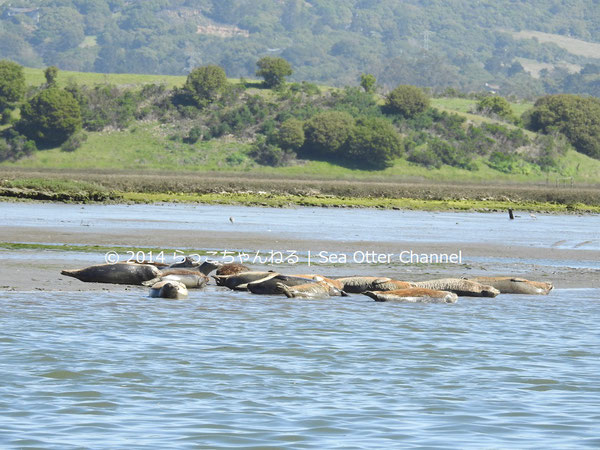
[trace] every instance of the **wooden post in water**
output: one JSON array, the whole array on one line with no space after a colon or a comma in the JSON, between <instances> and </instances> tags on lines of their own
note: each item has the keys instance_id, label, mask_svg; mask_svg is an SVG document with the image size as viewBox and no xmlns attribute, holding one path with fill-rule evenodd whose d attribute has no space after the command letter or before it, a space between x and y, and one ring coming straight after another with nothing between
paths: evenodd
<instances>
[{"instance_id":1,"label":"wooden post in water","mask_svg":"<svg viewBox=\"0 0 600 450\"><path fill-rule=\"evenodd\" d=\"M510 220L514 220L513 209L509 208L508 211Z\"/></svg>"}]
</instances>

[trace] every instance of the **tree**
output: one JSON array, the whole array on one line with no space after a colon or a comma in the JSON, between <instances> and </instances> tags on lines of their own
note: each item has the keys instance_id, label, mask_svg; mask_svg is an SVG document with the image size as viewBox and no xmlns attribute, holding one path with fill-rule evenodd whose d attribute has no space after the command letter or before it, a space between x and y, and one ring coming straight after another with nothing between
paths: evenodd
<instances>
[{"instance_id":1,"label":"tree","mask_svg":"<svg viewBox=\"0 0 600 450\"><path fill-rule=\"evenodd\" d=\"M374 75L370 74L362 74L360 84L364 91L368 93L372 93L375 91L376 83L376 79Z\"/></svg>"},{"instance_id":2,"label":"tree","mask_svg":"<svg viewBox=\"0 0 600 450\"><path fill-rule=\"evenodd\" d=\"M66 141L70 136L81 128L82 122L79 104L69 91L53 87L42 91L24 104L21 110L21 119L16 127L25 135L36 141L44 144L57 145Z\"/></svg>"},{"instance_id":3,"label":"tree","mask_svg":"<svg viewBox=\"0 0 600 450\"><path fill-rule=\"evenodd\" d=\"M538 131L549 134L557 131L565 135L576 150L594 158L600 159L600 99L566 94L544 96L534 104L534 108L523 115L527 127L533 131Z\"/></svg>"},{"instance_id":4,"label":"tree","mask_svg":"<svg viewBox=\"0 0 600 450\"><path fill-rule=\"evenodd\" d=\"M363 118L358 120L348 139L346 149L346 158L359 162L362 166L367 168L382 169L392 166L395 158L400 156L403 152L404 148L402 140L398 133L392 124L385 119L377 118Z\"/></svg>"},{"instance_id":5,"label":"tree","mask_svg":"<svg viewBox=\"0 0 600 450\"><path fill-rule=\"evenodd\" d=\"M515 119L513 111L511 106L509 102L504 98L500 96L490 96L482 98L477 104L476 110L481 113L487 115L495 115L507 120L514 121Z\"/></svg>"},{"instance_id":6,"label":"tree","mask_svg":"<svg viewBox=\"0 0 600 450\"><path fill-rule=\"evenodd\" d=\"M263 77L265 86L271 88L279 87L285 83L285 77L290 76L293 72L290 64L285 59L278 57L267 57L269 56L261 58L257 63L258 69L255 75Z\"/></svg>"},{"instance_id":7,"label":"tree","mask_svg":"<svg viewBox=\"0 0 600 450\"><path fill-rule=\"evenodd\" d=\"M288 150L297 150L305 143L305 135L302 121L293 118L285 121L281 124L277 133L277 145L283 149Z\"/></svg>"},{"instance_id":8,"label":"tree","mask_svg":"<svg viewBox=\"0 0 600 450\"><path fill-rule=\"evenodd\" d=\"M188 75L184 88L194 99L199 106L205 106L217 99L219 95L227 85L227 77L224 69L215 65L209 65L196 68Z\"/></svg>"},{"instance_id":9,"label":"tree","mask_svg":"<svg viewBox=\"0 0 600 450\"><path fill-rule=\"evenodd\" d=\"M420 113L424 112L430 106L430 100L423 90L415 86L409 85L399 85L387 95L386 102L386 107L388 111L395 114L399 114L407 118L411 118Z\"/></svg>"},{"instance_id":10,"label":"tree","mask_svg":"<svg viewBox=\"0 0 600 450\"><path fill-rule=\"evenodd\" d=\"M50 66L45 69L44 74L44 75L46 79L46 83L48 87L55 87L56 85L56 79L58 75L58 68L55 66Z\"/></svg>"},{"instance_id":11,"label":"tree","mask_svg":"<svg viewBox=\"0 0 600 450\"><path fill-rule=\"evenodd\" d=\"M78 46L85 38L83 17L78 11L72 8L59 6L59 7L45 8L42 20L36 28L34 35L34 43L40 46L46 52L61 52Z\"/></svg>"},{"instance_id":12,"label":"tree","mask_svg":"<svg viewBox=\"0 0 600 450\"><path fill-rule=\"evenodd\" d=\"M25 91L25 80L22 66L13 62L6 60L0 60L0 116L4 117L6 111L13 106L23 98Z\"/></svg>"},{"instance_id":13,"label":"tree","mask_svg":"<svg viewBox=\"0 0 600 450\"><path fill-rule=\"evenodd\" d=\"M332 111L327 111L316 115L306 122L304 126L305 138L305 147L308 151L321 156L336 155L345 144L352 131L354 124L354 118L349 114L344 112Z\"/></svg>"}]
</instances>

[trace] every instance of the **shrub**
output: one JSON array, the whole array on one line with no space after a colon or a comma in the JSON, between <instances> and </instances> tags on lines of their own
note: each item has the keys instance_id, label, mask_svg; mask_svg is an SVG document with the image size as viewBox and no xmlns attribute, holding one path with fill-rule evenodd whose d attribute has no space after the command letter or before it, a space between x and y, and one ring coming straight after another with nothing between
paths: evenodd
<instances>
[{"instance_id":1,"label":"shrub","mask_svg":"<svg viewBox=\"0 0 600 450\"><path fill-rule=\"evenodd\" d=\"M439 158L435 152L428 146L422 148L416 148L411 151L408 155L407 160L416 164L424 166L428 168L441 168L442 164Z\"/></svg>"},{"instance_id":2,"label":"shrub","mask_svg":"<svg viewBox=\"0 0 600 450\"><path fill-rule=\"evenodd\" d=\"M400 85L390 92L386 98L386 109L391 113L401 115L406 118L411 118L424 111L430 106L430 100L423 90L415 86L407 85Z\"/></svg>"},{"instance_id":3,"label":"shrub","mask_svg":"<svg viewBox=\"0 0 600 450\"><path fill-rule=\"evenodd\" d=\"M454 146L447 142L437 138L435 138L429 141L428 145L431 150L438 158L442 163L448 165L469 170L476 170L476 166L473 161L471 156L463 150Z\"/></svg>"},{"instance_id":4,"label":"shrub","mask_svg":"<svg viewBox=\"0 0 600 450\"><path fill-rule=\"evenodd\" d=\"M370 74L362 74L360 78L360 85L364 90L367 93L373 93L375 92L376 84L376 79L374 75Z\"/></svg>"},{"instance_id":5,"label":"shrub","mask_svg":"<svg viewBox=\"0 0 600 450\"><path fill-rule=\"evenodd\" d=\"M305 139L305 135L302 121L293 118L287 120L281 124L277 132L276 139L277 144L280 148L290 150L297 150L304 145Z\"/></svg>"},{"instance_id":6,"label":"shrub","mask_svg":"<svg viewBox=\"0 0 600 450\"><path fill-rule=\"evenodd\" d=\"M33 154L37 149L34 141L28 139L13 129L10 129L4 132L4 138L0 138L0 161L11 159L14 160Z\"/></svg>"},{"instance_id":7,"label":"shrub","mask_svg":"<svg viewBox=\"0 0 600 450\"><path fill-rule=\"evenodd\" d=\"M0 60L0 114L3 114L5 110L13 106L22 99L25 92L25 80L22 66L13 62L6 60Z\"/></svg>"},{"instance_id":8,"label":"shrub","mask_svg":"<svg viewBox=\"0 0 600 450\"><path fill-rule=\"evenodd\" d=\"M74 133L81 128L82 122L79 104L70 92L63 89L51 88L42 91L24 104L21 110L21 119L18 124L18 128L27 136L36 141L46 144L62 144Z\"/></svg>"},{"instance_id":9,"label":"shrub","mask_svg":"<svg viewBox=\"0 0 600 450\"><path fill-rule=\"evenodd\" d=\"M285 59L278 57L269 57L267 56L262 58L257 62L258 70L256 71L256 75L264 78L264 83L266 87L273 88L281 86L285 83L285 78L293 73L291 66Z\"/></svg>"},{"instance_id":10,"label":"shrub","mask_svg":"<svg viewBox=\"0 0 600 450\"><path fill-rule=\"evenodd\" d=\"M304 126L305 138L305 143L304 147L311 153L323 156L329 156L337 154L341 148L345 145L354 127L354 119L348 113L335 111L327 111L316 115L306 122Z\"/></svg>"},{"instance_id":11,"label":"shrub","mask_svg":"<svg viewBox=\"0 0 600 450\"><path fill-rule=\"evenodd\" d=\"M260 139L253 147L249 153L249 156L255 160L258 164L276 167L288 165L297 155L293 152L288 150L284 150L274 145L267 143L264 139Z\"/></svg>"},{"instance_id":12,"label":"shrub","mask_svg":"<svg viewBox=\"0 0 600 450\"><path fill-rule=\"evenodd\" d=\"M195 125L190 130L188 134L183 140L186 143L190 144L194 144L203 137L203 130L201 126Z\"/></svg>"},{"instance_id":13,"label":"shrub","mask_svg":"<svg viewBox=\"0 0 600 450\"><path fill-rule=\"evenodd\" d=\"M490 116L497 116L503 119L513 122L516 120L514 113L510 104L505 98L498 96L488 96L481 99L476 106L476 111L482 114Z\"/></svg>"},{"instance_id":14,"label":"shrub","mask_svg":"<svg viewBox=\"0 0 600 450\"><path fill-rule=\"evenodd\" d=\"M82 146L86 142L88 138L87 134L81 132L77 132L69 137L61 146L61 151L72 152L76 150Z\"/></svg>"},{"instance_id":15,"label":"shrub","mask_svg":"<svg viewBox=\"0 0 600 450\"><path fill-rule=\"evenodd\" d=\"M202 107L207 105L217 99L219 93L223 91L227 84L227 77L224 69L218 66L211 65L195 68L188 76L184 88L192 97L198 106Z\"/></svg>"},{"instance_id":16,"label":"shrub","mask_svg":"<svg viewBox=\"0 0 600 450\"><path fill-rule=\"evenodd\" d=\"M557 131L565 135L576 150L596 159L600 159L600 99L566 94L545 96L536 102L533 109L523 116L529 129L546 133L552 133Z\"/></svg>"},{"instance_id":17,"label":"shrub","mask_svg":"<svg viewBox=\"0 0 600 450\"><path fill-rule=\"evenodd\" d=\"M356 125L352 130L342 154L347 159L360 163L360 165L367 168L382 169L392 166L394 159L402 154L404 149L402 140L393 125L384 119L374 118L363 118L358 120Z\"/></svg>"}]
</instances>

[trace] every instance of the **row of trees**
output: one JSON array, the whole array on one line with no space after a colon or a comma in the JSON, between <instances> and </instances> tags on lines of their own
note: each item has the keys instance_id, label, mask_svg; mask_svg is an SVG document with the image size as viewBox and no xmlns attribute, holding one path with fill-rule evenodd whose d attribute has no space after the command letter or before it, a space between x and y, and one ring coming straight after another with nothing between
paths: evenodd
<instances>
[{"instance_id":1,"label":"row of trees","mask_svg":"<svg viewBox=\"0 0 600 450\"><path fill-rule=\"evenodd\" d=\"M83 122L81 107L90 98L83 95L82 88L72 87L66 89L57 87L56 80L58 69L52 65L45 70L46 84L34 95L25 102L24 98L26 90L23 68L19 64L6 60L0 60L0 115L3 124L9 122L11 117L11 111L20 106L20 119L15 125L15 130L42 146L50 146L61 145L82 128ZM182 91L192 99L197 106L204 107L216 100L228 84L225 72L221 67L209 65L195 69L188 76ZM257 62L257 75L263 76L265 87L277 88L283 85L286 77L293 73L288 62L280 58L264 57ZM119 105L113 104L104 108L105 113L109 108L118 113ZM95 89L96 98L101 94L101 90ZM87 124L94 130L94 125L90 120Z\"/></svg>"},{"instance_id":2,"label":"row of trees","mask_svg":"<svg viewBox=\"0 0 600 450\"><path fill-rule=\"evenodd\" d=\"M483 157L492 168L509 172L530 170L532 164L547 169L555 166L564 146L553 137L532 139L514 125L524 123L528 128L555 136L564 134L577 149L593 157L599 157L598 145L600 141L598 101L574 96L553 96L540 99L532 110L522 118L516 118L507 100L497 96L482 97L476 106L478 111L505 121L505 125L495 123L467 124L464 116L442 112L431 107L429 98L421 88L401 84L381 98L375 93L377 81L372 75L364 74L359 82L361 86L323 92L311 83L285 83L292 68L284 59L270 57L259 60L257 73L263 77L265 86L274 88L269 95L249 94L246 82L229 83L223 68L212 65L199 67L190 72L183 87L170 90L164 86L148 85L135 89L103 85L91 87L69 84L64 88L56 86L57 69L50 66L45 72L47 83L26 93L23 71L19 65L6 61L0 61L0 110L6 122L11 120L11 110L20 107L20 119L4 133L4 140L12 146L14 156L31 150L34 142L40 147L62 145L65 150L75 148L86 138L79 130L97 131L109 128L124 129L135 120L157 120L174 124L183 143L192 144L201 139L208 140L228 134L256 142L249 155L261 164L280 165L289 163L298 155L304 158L326 160L358 168L381 169L389 167L399 156L426 167L439 167L444 164L471 170L477 170L476 158ZM0 153L6 155L6 144L0 144ZM529 149L526 155L516 151L525 147Z\"/></svg>"}]
</instances>

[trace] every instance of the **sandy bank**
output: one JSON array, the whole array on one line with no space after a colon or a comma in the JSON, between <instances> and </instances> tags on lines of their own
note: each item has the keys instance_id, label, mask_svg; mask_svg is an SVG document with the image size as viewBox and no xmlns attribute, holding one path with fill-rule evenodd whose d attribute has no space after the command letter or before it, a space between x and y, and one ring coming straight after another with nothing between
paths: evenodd
<instances>
[{"instance_id":1,"label":"sandy bank","mask_svg":"<svg viewBox=\"0 0 600 450\"><path fill-rule=\"evenodd\" d=\"M132 230L119 230L107 232L83 231L79 228L0 227L0 242L13 242L79 244L124 247L133 250L151 247L166 249L200 249L220 251L260 251L265 258L271 250L295 250L301 254L311 251L313 266L309 268L304 260L297 264L269 265L267 269L291 273L317 272L332 276L340 276L356 274L388 276L398 279L412 281L451 276L509 275L553 282L557 288L600 288L600 251L593 250L527 247L474 243L438 243L334 241L313 239L281 239L271 233L244 233L158 230L139 232ZM2 265L0 272L0 290L118 290L123 290L124 286L85 283L60 275L62 269L104 263L104 253L79 253L42 250L0 250ZM316 255L320 252L351 255L355 252L372 252L376 254L399 254L404 251L420 254L453 254L461 252L462 264L405 264L395 259L390 263L357 263L350 258L345 264L319 264L320 260ZM257 269L262 264L249 264Z\"/></svg>"}]
</instances>

